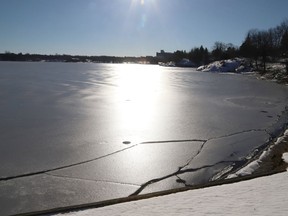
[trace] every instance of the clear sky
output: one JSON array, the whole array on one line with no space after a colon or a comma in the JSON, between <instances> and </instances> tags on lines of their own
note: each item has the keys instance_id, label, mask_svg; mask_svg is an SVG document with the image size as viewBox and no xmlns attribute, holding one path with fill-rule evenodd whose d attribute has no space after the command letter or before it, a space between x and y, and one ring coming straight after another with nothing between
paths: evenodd
<instances>
[{"instance_id":1,"label":"clear sky","mask_svg":"<svg viewBox=\"0 0 288 216\"><path fill-rule=\"evenodd\" d=\"M189 51L193 47L202 45L210 49L216 41L240 45L249 29L256 28L263 30L276 26L288 17L288 0L0 0L0 52L8 51L13 52L48 54L110 55L119 56L138 56L153 55L161 49L168 51L184 50Z\"/></svg>"}]
</instances>

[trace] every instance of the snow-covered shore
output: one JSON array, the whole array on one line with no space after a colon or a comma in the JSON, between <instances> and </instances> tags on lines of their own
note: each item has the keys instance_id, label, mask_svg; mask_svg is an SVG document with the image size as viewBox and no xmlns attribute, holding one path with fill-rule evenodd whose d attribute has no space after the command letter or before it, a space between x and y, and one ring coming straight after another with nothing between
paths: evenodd
<instances>
[{"instance_id":1,"label":"snow-covered shore","mask_svg":"<svg viewBox=\"0 0 288 216\"><path fill-rule=\"evenodd\" d=\"M275 157L277 158L276 152L278 151L279 152L280 150L280 155L278 155L278 160L282 160L281 155L283 155L283 159L287 164L287 160L288 154L286 153L283 154L283 150L284 152L288 147L288 130L286 130L283 136L279 137L273 145L270 145L268 149L262 152L262 153L259 157L259 158L253 161L233 174L230 175L226 178L234 178L236 177L250 175L254 173L261 168L265 171L270 170L271 170L271 166L269 165L267 166L268 163L273 163L272 159L273 157L275 161ZM277 166L279 167L281 164L278 162Z\"/></svg>"},{"instance_id":2,"label":"snow-covered shore","mask_svg":"<svg viewBox=\"0 0 288 216\"><path fill-rule=\"evenodd\" d=\"M254 71L258 70L252 66L250 61L246 59L242 58L234 58L236 59L232 59L217 61L213 62L207 65L203 65L197 68L198 71L207 72L212 72L225 73L229 72L234 73L245 73ZM288 85L288 75L286 71L286 67L284 64L276 63L268 63L267 66L265 74L261 74L261 76L259 72L259 78L261 79L270 80Z\"/></svg>"},{"instance_id":3,"label":"snow-covered shore","mask_svg":"<svg viewBox=\"0 0 288 216\"><path fill-rule=\"evenodd\" d=\"M207 72L235 72L239 73L244 72L251 72L252 70L252 69L249 65L248 61L244 59L238 58L234 58L236 59L232 59L217 61L213 62L207 65L204 65L197 68L198 71Z\"/></svg>"}]
</instances>

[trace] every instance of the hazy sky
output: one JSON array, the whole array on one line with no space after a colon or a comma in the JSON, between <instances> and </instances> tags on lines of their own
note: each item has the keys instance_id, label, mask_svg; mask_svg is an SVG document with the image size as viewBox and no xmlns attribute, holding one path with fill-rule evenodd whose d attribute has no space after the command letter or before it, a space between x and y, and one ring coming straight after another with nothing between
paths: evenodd
<instances>
[{"instance_id":1,"label":"hazy sky","mask_svg":"<svg viewBox=\"0 0 288 216\"><path fill-rule=\"evenodd\" d=\"M161 49L168 51L185 50L189 51L193 47L202 45L210 49L216 41L240 45L249 29L255 28L266 29L280 24L288 15L288 0L0 0L0 52L10 51L15 52L49 54L62 54L99 55L131 56L153 55Z\"/></svg>"}]
</instances>

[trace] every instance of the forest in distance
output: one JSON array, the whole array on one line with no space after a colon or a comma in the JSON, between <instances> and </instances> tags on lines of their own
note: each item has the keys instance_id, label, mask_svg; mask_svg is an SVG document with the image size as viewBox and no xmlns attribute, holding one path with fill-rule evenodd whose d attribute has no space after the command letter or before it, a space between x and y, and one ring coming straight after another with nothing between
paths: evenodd
<instances>
[{"instance_id":1,"label":"forest in distance","mask_svg":"<svg viewBox=\"0 0 288 216\"><path fill-rule=\"evenodd\" d=\"M288 19L285 19L276 27L265 30L252 29L248 31L242 43L239 47L232 44L231 43L215 42L211 50L202 46L192 48L189 52L181 50L178 50L165 56L160 58L157 56L126 57L110 56L86 56L80 55L58 54L52 55L21 53L14 53L7 51L4 53L0 53L0 61L36 61L59 62L84 62L107 63L133 63L156 64L160 61L163 62L179 62L184 58L188 59L196 65L198 66L207 64L211 62L228 59L232 59L238 57L242 57L250 59L259 71L266 72L266 64L269 62L275 62L288 64Z\"/></svg>"}]
</instances>

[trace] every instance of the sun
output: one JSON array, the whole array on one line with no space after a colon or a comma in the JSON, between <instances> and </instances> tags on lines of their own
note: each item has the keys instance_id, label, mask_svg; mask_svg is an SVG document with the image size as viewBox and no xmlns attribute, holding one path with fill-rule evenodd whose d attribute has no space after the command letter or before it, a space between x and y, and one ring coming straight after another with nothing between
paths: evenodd
<instances>
[{"instance_id":1,"label":"sun","mask_svg":"<svg viewBox=\"0 0 288 216\"><path fill-rule=\"evenodd\" d=\"M142 6L146 6L150 4L155 4L155 0L131 0L131 5L137 5L137 4Z\"/></svg>"}]
</instances>

